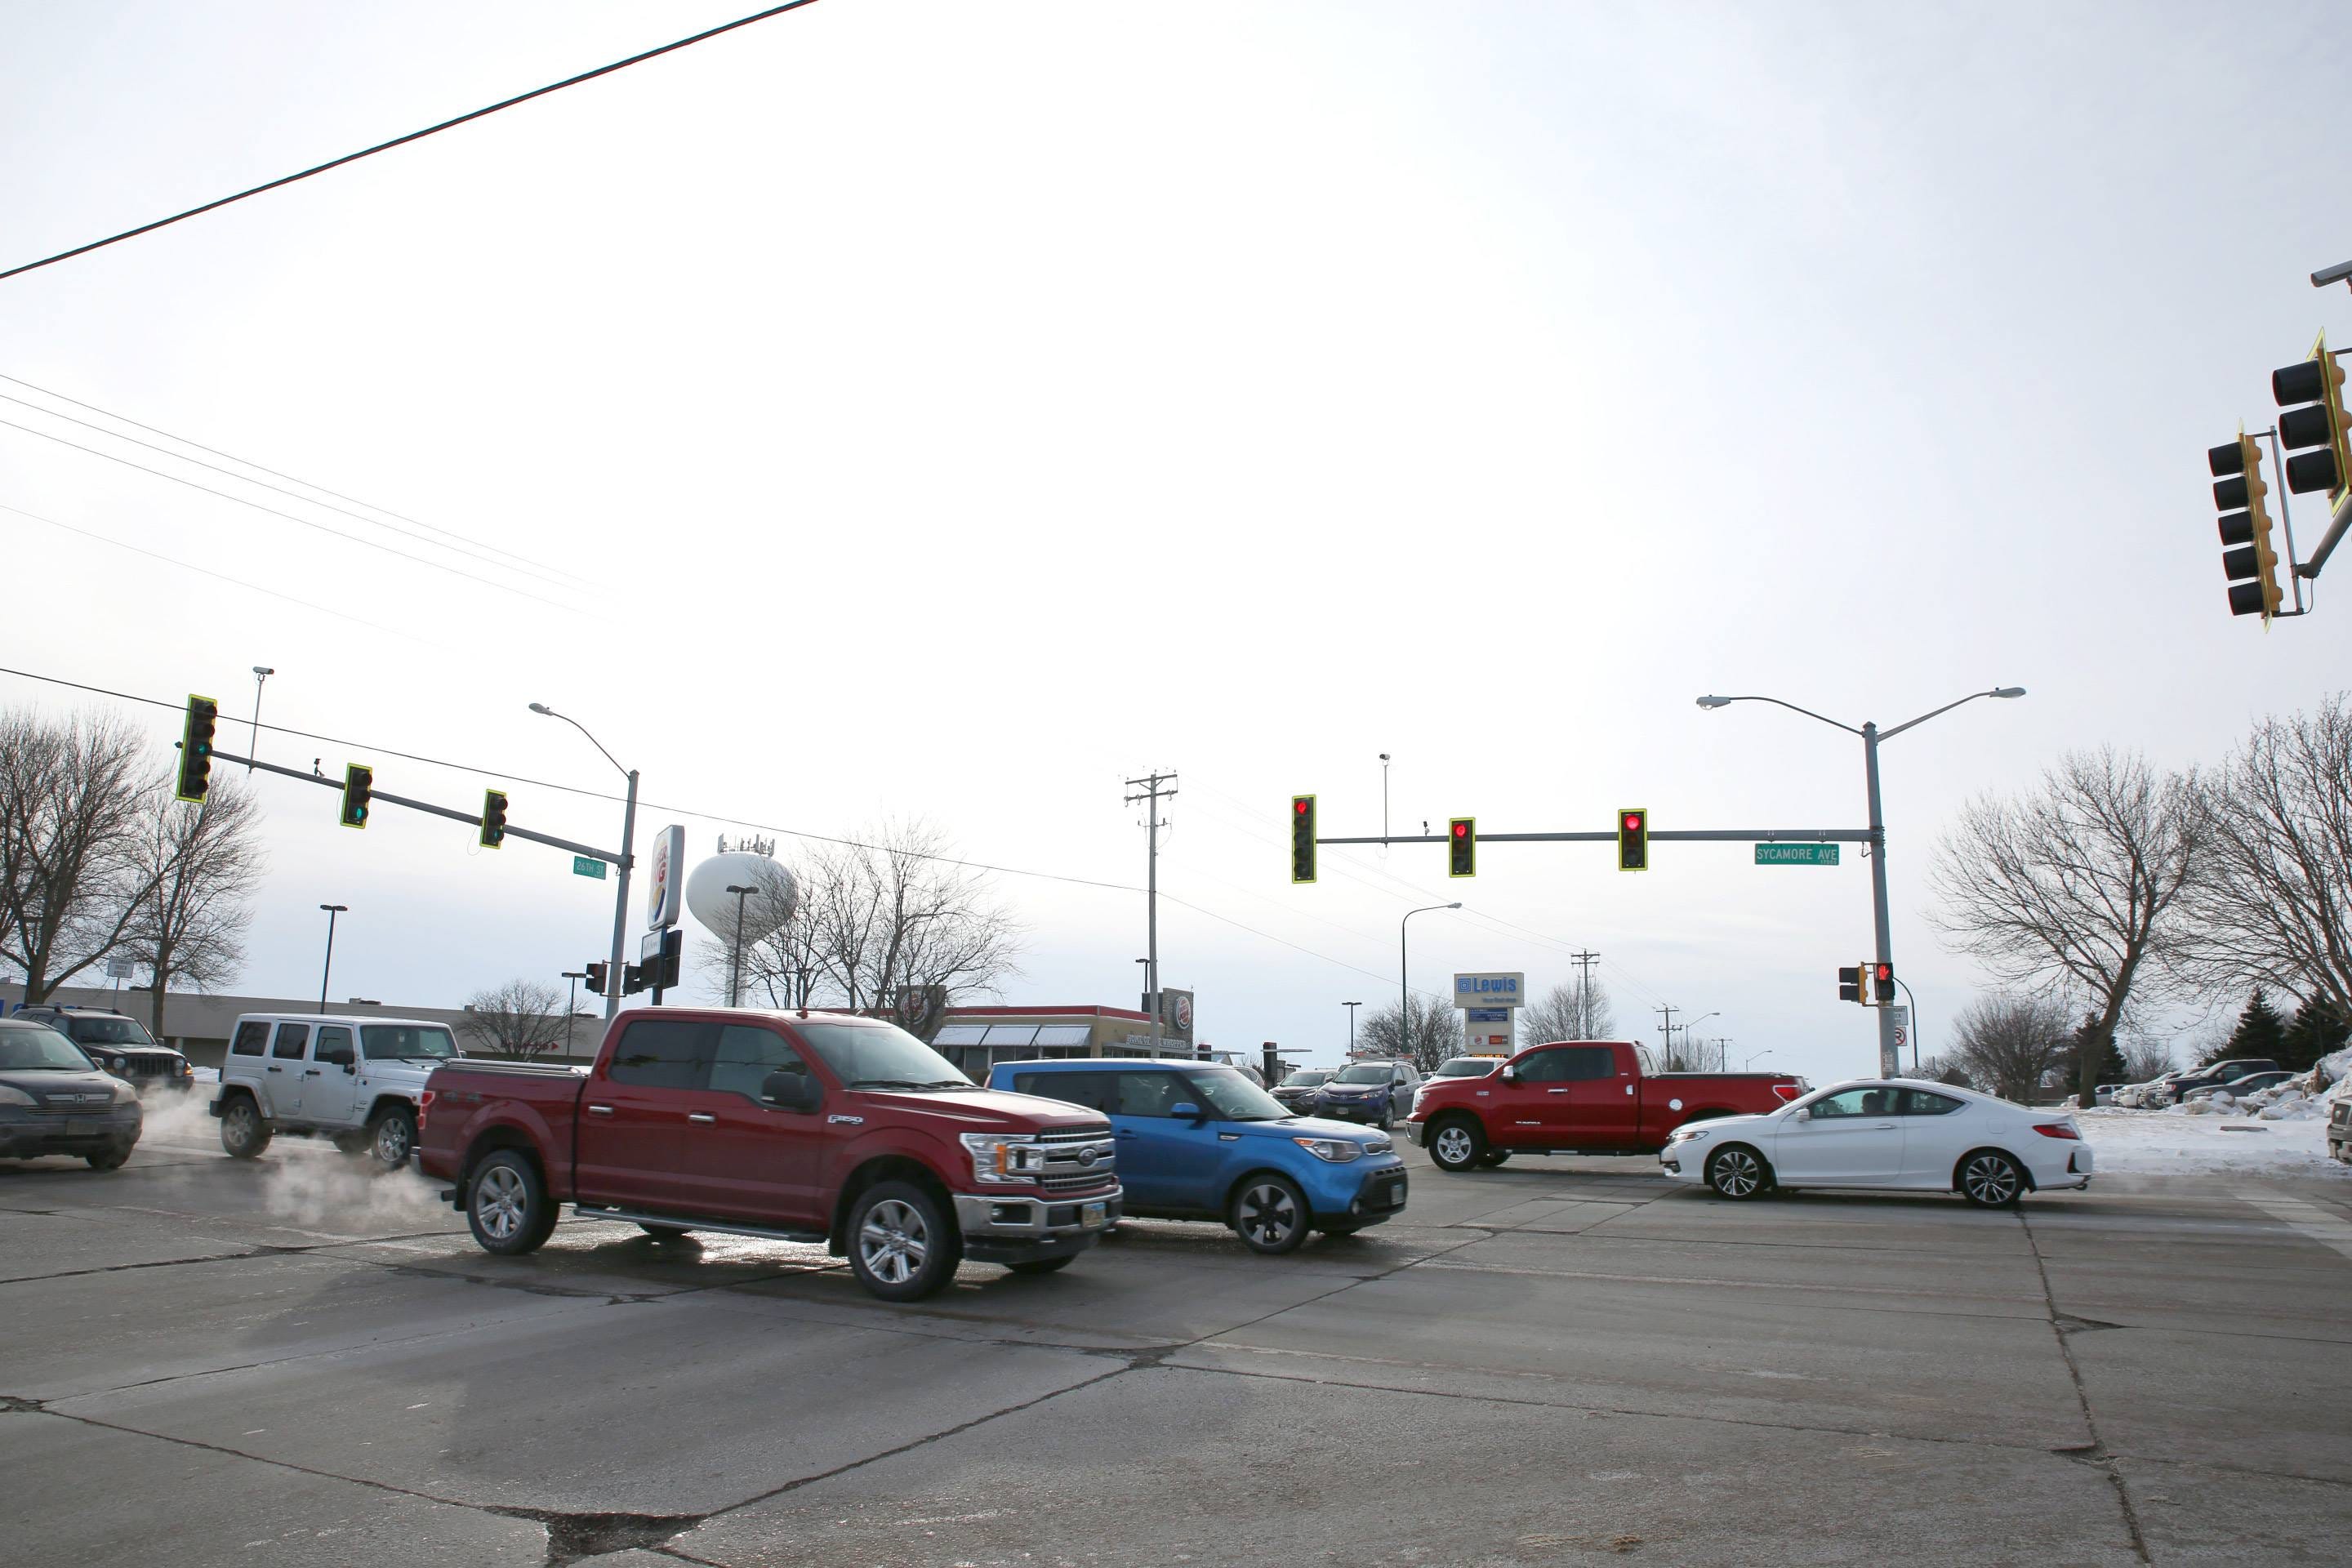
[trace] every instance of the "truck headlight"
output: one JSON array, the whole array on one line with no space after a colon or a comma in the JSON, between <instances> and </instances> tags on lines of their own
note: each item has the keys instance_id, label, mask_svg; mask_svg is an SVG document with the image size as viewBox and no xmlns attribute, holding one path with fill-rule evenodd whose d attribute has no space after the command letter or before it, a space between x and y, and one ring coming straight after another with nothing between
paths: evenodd
<instances>
[{"instance_id":1,"label":"truck headlight","mask_svg":"<svg viewBox=\"0 0 2352 1568\"><path fill-rule=\"evenodd\" d=\"M987 1184L1031 1184L1046 1164L1046 1151L1036 1144L1033 1134L963 1133L960 1140L971 1156L975 1181Z\"/></svg>"},{"instance_id":2,"label":"truck headlight","mask_svg":"<svg viewBox=\"0 0 2352 1568\"><path fill-rule=\"evenodd\" d=\"M1349 1163L1362 1156L1362 1145L1350 1140L1298 1136L1292 1141L1318 1158L1328 1163Z\"/></svg>"}]
</instances>

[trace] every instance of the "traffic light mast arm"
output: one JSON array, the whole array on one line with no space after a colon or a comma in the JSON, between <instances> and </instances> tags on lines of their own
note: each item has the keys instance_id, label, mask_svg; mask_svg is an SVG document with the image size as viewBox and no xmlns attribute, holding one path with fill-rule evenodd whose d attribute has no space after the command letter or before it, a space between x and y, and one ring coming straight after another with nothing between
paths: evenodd
<instances>
[{"instance_id":1,"label":"traffic light mast arm","mask_svg":"<svg viewBox=\"0 0 2352 1568\"><path fill-rule=\"evenodd\" d=\"M618 866L622 858L616 853L509 825L506 829L507 837L526 839ZM371 791L371 800L397 805L477 826L480 826L481 816L402 796L377 788ZM237 756L215 751L216 760L247 764L253 768L341 791L344 781L250 758Z\"/></svg>"},{"instance_id":2,"label":"traffic light mast arm","mask_svg":"<svg viewBox=\"0 0 2352 1568\"><path fill-rule=\"evenodd\" d=\"M2330 527L2310 560L2291 569L2295 579L2315 579L2327 559L2352 522L2352 496L2347 496L2333 515ZM2291 531L2288 536L2291 561L2293 552Z\"/></svg>"},{"instance_id":3,"label":"traffic light mast arm","mask_svg":"<svg viewBox=\"0 0 2352 1568\"><path fill-rule=\"evenodd\" d=\"M1650 829L1646 837L1653 842L1874 842L1874 832L1863 828L1741 829ZM1496 833L1481 830L1476 834L1479 843L1511 842L1565 842L1617 843L1618 833L1612 829L1601 831ZM1419 836L1318 837L1316 843L1346 845L1442 844L1450 842L1447 835Z\"/></svg>"}]
</instances>

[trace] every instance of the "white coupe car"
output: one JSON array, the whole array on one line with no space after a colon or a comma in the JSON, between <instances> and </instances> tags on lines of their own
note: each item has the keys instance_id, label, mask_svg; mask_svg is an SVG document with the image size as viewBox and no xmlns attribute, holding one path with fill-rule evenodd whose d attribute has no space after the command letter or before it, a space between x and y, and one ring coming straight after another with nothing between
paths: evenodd
<instances>
[{"instance_id":1,"label":"white coupe car","mask_svg":"<svg viewBox=\"0 0 2352 1568\"><path fill-rule=\"evenodd\" d=\"M1895 1079L1860 1080L1829 1086L1767 1114L1723 1118L1685 1124L1674 1131L1659 1158L1669 1179L1706 1185L1726 1198L1749 1199L1770 1188L1844 1187L1958 1192L1974 1205L1992 1207L2016 1203L2027 1190L2086 1187L2093 1170L2093 1154L2068 1110L2038 1110L1947 1083Z\"/></svg>"}]
</instances>

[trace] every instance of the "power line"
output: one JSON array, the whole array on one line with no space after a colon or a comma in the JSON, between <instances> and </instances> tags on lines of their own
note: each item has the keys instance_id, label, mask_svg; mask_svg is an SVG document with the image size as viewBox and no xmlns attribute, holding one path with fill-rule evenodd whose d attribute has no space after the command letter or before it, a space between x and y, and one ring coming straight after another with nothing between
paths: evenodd
<instances>
[{"instance_id":1,"label":"power line","mask_svg":"<svg viewBox=\"0 0 2352 1568\"><path fill-rule=\"evenodd\" d=\"M576 616L585 612L509 584L500 583L450 564L411 553L376 541L348 533L317 521L93 447L11 420L0 419L0 425L272 515L326 534L474 582L495 590L523 597Z\"/></svg>"},{"instance_id":2,"label":"power line","mask_svg":"<svg viewBox=\"0 0 2352 1568\"><path fill-rule=\"evenodd\" d=\"M164 563L179 569L195 573L225 583L323 614L337 616L375 630L428 646L433 646L406 630L381 625L345 612L266 587L50 518L5 503L0 503L0 509L49 526Z\"/></svg>"},{"instance_id":3,"label":"power line","mask_svg":"<svg viewBox=\"0 0 2352 1568\"><path fill-rule=\"evenodd\" d=\"M574 86L813 3L809 0L790 1L641 53L527 92L161 219L1 272L0 281L123 241L405 144L538 98Z\"/></svg>"},{"instance_id":4,"label":"power line","mask_svg":"<svg viewBox=\"0 0 2352 1568\"><path fill-rule=\"evenodd\" d=\"M37 405L1 392L0 400L72 424L110 438L121 440L174 460L189 463L242 483L254 485L306 504L317 506L431 547L446 549L472 558L496 568L502 564L489 556L459 544L444 543L355 511ZM535 568L527 574L555 587L563 586Z\"/></svg>"},{"instance_id":5,"label":"power line","mask_svg":"<svg viewBox=\"0 0 2352 1568\"><path fill-rule=\"evenodd\" d=\"M303 487L450 538L469 538L390 509L339 491L144 423L2 372L0 379L117 421ZM597 586L588 579L561 568L478 540L485 548L515 562L568 577L584 586Z\"/></svg>"}]
</instances>

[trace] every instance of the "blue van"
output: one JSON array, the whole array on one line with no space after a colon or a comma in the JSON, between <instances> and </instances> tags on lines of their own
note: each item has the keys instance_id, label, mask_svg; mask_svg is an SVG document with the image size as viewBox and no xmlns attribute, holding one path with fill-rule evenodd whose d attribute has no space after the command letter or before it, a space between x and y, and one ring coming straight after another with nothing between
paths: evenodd
<instances>
[{"instance_id":1,"label":"blue van","mask_svg":"<svg viewBox=\"0 0 2352 1568\"><path fill-rule=\"evenodd\" d=\"M1386 1133L1341 1122L1299 1118L1234 1068L1192 1061L1141 1058L1074 1058L995 1064L988 1087L1069 1102L1104 1112L1112 1123L1127 1215L1217 1221L1228 1225L1252 1250L1272 1256L1297 1248L1309 1230L1346 1235L1402 1213L1407 1199L1407 1174Z\"/></svg>"}]
</instances>

